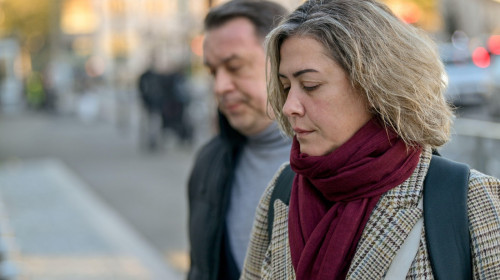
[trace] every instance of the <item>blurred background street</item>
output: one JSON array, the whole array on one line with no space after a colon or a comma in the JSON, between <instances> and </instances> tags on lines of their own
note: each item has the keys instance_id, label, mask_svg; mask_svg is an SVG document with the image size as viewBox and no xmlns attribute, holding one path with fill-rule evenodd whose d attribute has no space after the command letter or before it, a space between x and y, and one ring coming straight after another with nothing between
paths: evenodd
<instances>
[{"instance_id":1,"label":"blurred background street","mask_svg":"<svg viewBox=\"0 0 500 280\"><path fill-rule=\"evenodd\" d=\"M12 217L11 223L32 223L31 227L27 228L21 224L12 224L21 230L46 232L38 236L33 232L14 232L18 237L17 244L27 258L32 253L41 258L45 253L49 256L79 255L88 247L98 246L99 240L82 240L61 244L54 248L46 248L40 244L49 243L60 230L61 226L49 230L43 228L58 221L69 222L55 213L49 213L50 217L43 217L39 220L34 217L23 219L21 206L11 204L17 201L30 204L30 200L39 200L29 208L35 213L42 212L53 202L71 206L71 201L46 200L43 189L50 191L52 181L36 180L45 174L35 175L34 181L19 176L28 176L39 169L48 174L54 165L63 171L81 180L80 185L88 191L93 199L108 206L109 210L119 216L129 226L128 230L138 235L140 239L157 252L157 261L169 263L170 267L178 271L185 270L186 232L186 181L193 155L193 149L178 146L174 143L166 143L162 150L154 153L140 149L136 134L132 130L122 131L106 123L86 124L77 119L36 113L11 116L1 116L0 121L0 157L1 163L0 174L8 177L9 173L16 172L21 173L17 178L0 180L0 191L5 205ZM23 198L16 192L23 192L20 188L27 188L24 192L33 191L43 194L39 197L31 196ZM22 183L35 184L34 186L18 185ZM119 238L110 233L109 238ZM99 215L99 211L87 213ZM72 225L64 225L63 231ZM60 210L69 210L62 206ZM43 207L36 210L36 205ZM105 223L97 226L106 227ZM52 245L58 244L55 239ZM67 250L75 249L72 253Z\"/></svg>"},{"instance_id":2,"label":"blurred background street","mask_svg":"<svg viewBox=\"0 0 500 280\"><path fill-rule=\"evenodd\" d=\"M183 279L188 266L187 219L187 180L197 149L215 133L215 105L212 99L210 79L202 60L202 21L208 9L226 0L0 0L0 279ZM443 155L466 163L483 172L500 178L500 17L500 0L385 0L389 7L403 20L424 29L437 41L450 85L445 97L458 108L451 142L440 150ZM275 0L293 10L303 0Z\"/></svg>"}]
</instances>

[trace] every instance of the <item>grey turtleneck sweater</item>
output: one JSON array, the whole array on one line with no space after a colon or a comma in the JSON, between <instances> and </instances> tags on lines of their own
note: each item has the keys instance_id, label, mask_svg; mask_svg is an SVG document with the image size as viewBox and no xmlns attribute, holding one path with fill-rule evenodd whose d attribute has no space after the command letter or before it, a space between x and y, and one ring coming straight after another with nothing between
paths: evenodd
<instances>
[{"instance_id":1,"label":"grey turtleneck sweater","mask_svg":"<svg viewBox=\"0 0 500 280\"><path fill-rule=\"evenodd\" d=\"M248 141L243 149L237 166L236 167L234 180L231 192L231 197L228 211L226 219L229 240L234 259L240 271L242 269L246 252L248 245L256 208L263 193L278 168L285 162L289 161L291 139L282 135L279 130L277 124L274 123L263 131L256 135L248 137Z\"/></svg>"}]
</instances>

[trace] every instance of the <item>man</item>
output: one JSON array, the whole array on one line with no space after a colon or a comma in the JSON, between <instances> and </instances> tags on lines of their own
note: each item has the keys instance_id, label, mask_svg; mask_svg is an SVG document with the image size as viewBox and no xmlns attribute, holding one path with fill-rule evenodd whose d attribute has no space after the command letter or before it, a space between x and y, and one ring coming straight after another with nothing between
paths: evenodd
<instances>
[{"instance_id":1,"label":"man","mask_svg":"<svg viewBox=\"0 0 500 280\"><path fill-rule=\"evenodd\" d=\"M238 279L245 256L256 207L264 190L281 164L289 160L290 140L282 136L276 123L270 119L267 109L264 38L286 13L286 9L274 2L255 0L234 0L212 9L205 18L204 61L214 79L214 92L218 103L220 132L199 151L189 181L189 228L191 267L187 279Z\"/></svg>"}]
</instances>

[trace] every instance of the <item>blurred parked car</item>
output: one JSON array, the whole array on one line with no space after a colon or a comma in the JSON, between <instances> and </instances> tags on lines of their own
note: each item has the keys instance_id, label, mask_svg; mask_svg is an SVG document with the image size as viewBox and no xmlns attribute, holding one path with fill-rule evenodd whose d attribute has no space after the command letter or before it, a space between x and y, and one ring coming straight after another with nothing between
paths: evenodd
<instances>
[{"instance_id":1,"label":"blurred parked car","mask_svg":"<svg viewBox=\"0 0 500 280\"><path fill-rule=\"evenodd\" d=\"M491 80L490 70L488 66L480 67L474 63L472 55L468 48L458 48L451 44L442 44L440 47L440 54L448 76L448 88L446 92L446 97L448 101L457 106L467 106L483 104L488 98L490 94Z\"/></svg>"}]
</instances>

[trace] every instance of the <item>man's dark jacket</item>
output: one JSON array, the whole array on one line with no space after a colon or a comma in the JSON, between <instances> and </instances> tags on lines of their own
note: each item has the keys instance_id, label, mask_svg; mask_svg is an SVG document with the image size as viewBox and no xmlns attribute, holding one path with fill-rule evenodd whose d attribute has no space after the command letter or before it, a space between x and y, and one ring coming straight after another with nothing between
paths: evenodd
<instances>
[{"instance_id":1,"label":"man's dark jacket","mask_svg":"<svg viewBox=\"0 0 500 280\"><path fill-rule=\"evenodd\" d=\"M188 280L210 280L220 278L219 273L221 262L221 254L224 258L225 253L221 251L224 244L223 240L225 233L225 217L229 203L230 193L236 162L246 140L245 137L232 128L225 117L219 113L219 121L220 133L204 146L198 152L188 183L189 215L189 233L191 266L188 276Z\"/></svg>"}]
</instances>

